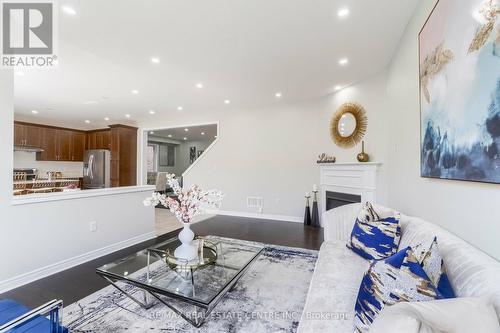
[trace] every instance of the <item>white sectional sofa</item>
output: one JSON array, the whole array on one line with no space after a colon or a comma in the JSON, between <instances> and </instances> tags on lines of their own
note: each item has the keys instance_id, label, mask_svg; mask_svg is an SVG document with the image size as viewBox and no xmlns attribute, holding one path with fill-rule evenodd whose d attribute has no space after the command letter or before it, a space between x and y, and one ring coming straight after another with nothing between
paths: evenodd
<instances>
[{"instance_id":1,"label":"white sectional sofa","mask_svg":"<svg viewBox=\"0 0 500 333\"><path fill-rule=\"evenodd\" d=\"M298 329L298 333L318 333L322 332L341 333L353 333L353 320L355 303L362 278L369 266L368 262L346 248L346 243L350 235L361 204L351 204L328 211L323 215L325 241L321 247L302 316ZM492 294L495 299L495 309L500 319L500 263L463 240L436 225L418 218L402 215L401 223L402 229L402 236L399 248L415 245L429 238L437 236L440 251L445 263L447 274L457 297L474 297ZM388 209L374 206L378 209Z\"/></svg>"}]
</instances>

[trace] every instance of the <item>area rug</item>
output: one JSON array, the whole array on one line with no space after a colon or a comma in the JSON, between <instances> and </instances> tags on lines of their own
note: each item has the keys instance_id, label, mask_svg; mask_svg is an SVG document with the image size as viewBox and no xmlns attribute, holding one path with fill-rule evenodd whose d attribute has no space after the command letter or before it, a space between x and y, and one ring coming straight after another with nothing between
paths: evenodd
<instances>
[{"instance_id":1,"label":"area rug","mask_svg":"<svg viewBox=\"0 0 500 333\"><path fill-rule=\"evenodd\" d=\"M256 261L231 291L227 293L214 309L212 313L202 327L196 329L164 305L160 303L147 310L143 309L112 286L107 287L65 308L63 318L64 324L72 332L188 332L210 333L219 332L247 332L251 333L296 332L317 258L318 251L270 245L264 245L265 249ZM129 292L134 293L138 289L131 286L119 284ZM263 244L238 240L238 242L249 244Z\"/></svg>"}]
</instances>

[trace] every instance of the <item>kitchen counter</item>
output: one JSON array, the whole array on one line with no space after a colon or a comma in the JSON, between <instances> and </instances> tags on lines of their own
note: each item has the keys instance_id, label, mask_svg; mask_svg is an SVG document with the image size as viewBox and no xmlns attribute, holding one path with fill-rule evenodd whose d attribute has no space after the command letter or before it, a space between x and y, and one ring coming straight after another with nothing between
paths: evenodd
<instances>
[{"instance_id":1,"label":"kitchen counter","mask_svg":"<svg viewBox=\"0 0 500 333\"><path fill-rule=\"evenodd\" d=\"M19 181L15 181L12 183L17 184L26 184L53 183L58 183L75 182L79 182L79 178L63 178L59 179L53 179L49 181L48 179L39 179L33 180Z\"/></svg>"}]
</instances>

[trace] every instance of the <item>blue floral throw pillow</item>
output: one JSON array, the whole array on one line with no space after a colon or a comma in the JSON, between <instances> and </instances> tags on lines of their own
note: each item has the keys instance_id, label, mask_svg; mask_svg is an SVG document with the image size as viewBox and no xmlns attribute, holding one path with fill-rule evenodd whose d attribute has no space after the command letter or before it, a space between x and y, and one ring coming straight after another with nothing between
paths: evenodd
<instances>
[{"instance_id":1,"label":"blue floral throw pillow","mask_svg":"<svg viewBox=\"0 0 500 333\"><path fill-rule=\"evenodd\" d=\"M359 333L364 332L368 332L370 326L378 315L386 305L391 305L405 301L409 302L416 301L427 301L444 298L442 296L433 285L415 256L411 248L407 247L385 260L374 261L365 275L361 283L355 307L354 331Z\"/></svg>"},{"instance_id":2,"label":"blue floral throw pillow","mask_svg":"<svg viewBox=\"0 0 500 333\"><path fill-rule=\"evenodd\" d=\"M347 247L360 256L368 260L377 260L384 259L391 256L397 252L399 243L401 236L401 229L399 223L400 218L399 213L389 217L380 217L371 204L368 201L362 208L357 218L352 231L350 239L347 244Z\"/></svg>"},{"instance_id":3,"label":"blue floral throw pillow","mask_svg":"<svg viewBox=\"0 0 500 333\"><path fill-rule=\"evenodd\" d=\"M415 247L414 252L419 262L433 284L445 298L454 298L455 296L454 292L445 270L444 261L440 252L436 236L430 245L419 244L419 245Z\"/></svg>"}]
</instances>

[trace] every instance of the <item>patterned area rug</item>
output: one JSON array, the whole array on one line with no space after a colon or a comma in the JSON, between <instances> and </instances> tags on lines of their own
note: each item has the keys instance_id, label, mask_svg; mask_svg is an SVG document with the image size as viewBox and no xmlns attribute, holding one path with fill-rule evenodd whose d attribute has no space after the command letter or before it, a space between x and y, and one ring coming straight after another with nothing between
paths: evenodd
<instances>
[{"instance_id":1,"label":"patterned area rug","mask_svg":"<svg viewBox=\"0 0 500 333\"><path fill-rule=\"evenodd\" d=\"M65 326L73 332L199 332L205 333L226 332L249 332L254 333L267 332L296 332L317 258L317 251L269 245L265 245L265 250L236 285L217 305L201 328L195 328L163 304L157 304L146 311L113 287L109 286L65 308L63 318ZM132 293L139 292L137 288L126 285L119 285ZM254 242L237 241L246 244L259 244Z\"/></svg>"}]
</instances>

